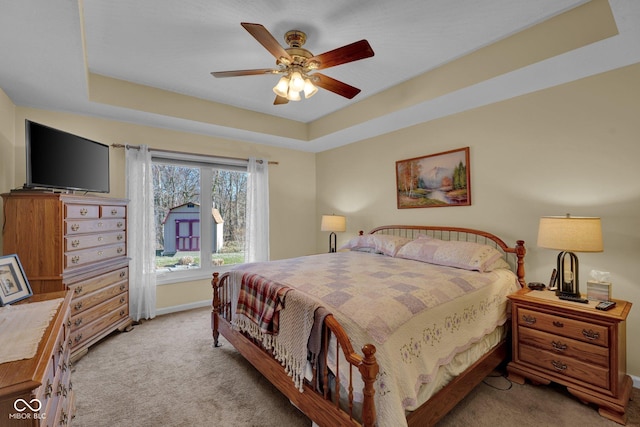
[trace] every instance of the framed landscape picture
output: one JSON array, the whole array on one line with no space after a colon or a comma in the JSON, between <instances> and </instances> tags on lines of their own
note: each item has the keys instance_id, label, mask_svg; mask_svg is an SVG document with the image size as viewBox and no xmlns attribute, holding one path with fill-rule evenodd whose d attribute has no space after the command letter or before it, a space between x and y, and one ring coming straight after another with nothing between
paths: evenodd
<instances>
[{"instance_id":1,"label":"framed landscape picture","mask_svg":"<svg viewBox=\"0 0 640 427\"><path fill-rule=\"evenodd\" d=\"M457 206L464 206L471 205L471 188L469 158L469 147L404 160L396 161L397 203L398 209Z\"/></svg>"},{"instance_id":2,"label":"framed landscape picture","mask_svg":"<svg viewBox=\"0 0 640 427\"><path fill-rule=\"evenodd\" d=\"M32 295L32 291L18 257L14 254L0 257L0 306L2 306L16 302L29 297Z\"/></svg>"}]
</instances>

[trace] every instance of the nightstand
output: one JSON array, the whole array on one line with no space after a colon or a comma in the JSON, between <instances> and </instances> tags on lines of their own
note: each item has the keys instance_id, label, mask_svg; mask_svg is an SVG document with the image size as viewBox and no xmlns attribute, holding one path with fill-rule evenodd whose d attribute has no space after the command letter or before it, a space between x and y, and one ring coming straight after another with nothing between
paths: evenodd
<instances>
[{"instance_id":1,"label":"nightstand","mask_svg":"<svg viewBox=\"0 0 640 427\"><path fill-rule=\"evenodd\" d=\"M553 382L566 386L569 392L585 403L592 403L598 406L600 415L621 424L626 424L626 411L632 388L632 380L626 373L626 320L632 304L626 301L616 300L617 306L607 311L595 310L596 301L586 304L559 300L552 291L534 291L524 288L508 297L512 303L513 357L507 368L510 380L523 385L526 378L537 384L547 384Z\"/></svg>"}]
</instances>

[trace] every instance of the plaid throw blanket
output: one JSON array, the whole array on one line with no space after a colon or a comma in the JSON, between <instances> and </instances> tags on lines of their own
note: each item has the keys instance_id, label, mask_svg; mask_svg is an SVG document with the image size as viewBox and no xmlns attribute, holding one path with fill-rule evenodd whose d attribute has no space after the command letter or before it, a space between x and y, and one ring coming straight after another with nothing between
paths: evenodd
<instances>
[{"instance_id":1,"label":"plaid throw blanket","mask_svg":"<svg viewBox=\"0 0 640 427\"><path fill-rule=\"evenodd\" d=\"M290 288L288 287L276 284L256 274L244 273L241 285L236 313L243 315L256 324L262 333L267 334L278 334L279 328L279 311L283 308L285 295Z\"/></svg>"}]
</instances>

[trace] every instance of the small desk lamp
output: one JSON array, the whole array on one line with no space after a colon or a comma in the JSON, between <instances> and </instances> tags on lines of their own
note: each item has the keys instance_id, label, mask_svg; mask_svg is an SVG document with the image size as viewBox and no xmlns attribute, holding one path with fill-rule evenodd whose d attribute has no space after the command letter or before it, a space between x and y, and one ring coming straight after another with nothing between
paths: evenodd
<instances>
[{"instance_id":1,"label":"small desk lamp","mask_svg":"<svg viewBox=\"0 0 640 427\"><path fill-rule=\"evenodd\" d=\"M329 252L336 252L336 241L337 237L335 232L342 232L346 231L346 219L344 216L336 215L323 215L321 223L321 231L330 231L329 240Z\"/></svg>"},{"instance_id":2,"label":"small desk lamp","mask_svg":"<svg viewBox=\"0 0 640 427\"><path fill-rule=\"evenodd\" d=\"M600 217L571 217L568 213L565 217L555 216L540 217L537 246L545 248L561 250L557 259L557 287L556 294L567 293L580 297L578 274L578 257L572 252L603 252L601 221Z\"/></svg>"}]
</instances>

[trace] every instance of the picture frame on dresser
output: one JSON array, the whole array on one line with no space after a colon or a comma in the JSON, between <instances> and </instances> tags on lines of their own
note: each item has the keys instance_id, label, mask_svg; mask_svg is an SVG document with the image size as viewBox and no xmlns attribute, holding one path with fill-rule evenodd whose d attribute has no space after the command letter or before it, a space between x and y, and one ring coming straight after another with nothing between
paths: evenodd
<instances>
[{"instance_id":1,"label":"picture frame on dresser","mask_svg":"<svg viewBox=\"0 0 640 427\"><path fill-rule=\"evenodd\" d=\"M30 297L33 293L17 254L10 254L12 255L0 256L0 306L8 305Z\"/></svg>"}]
</instances>

